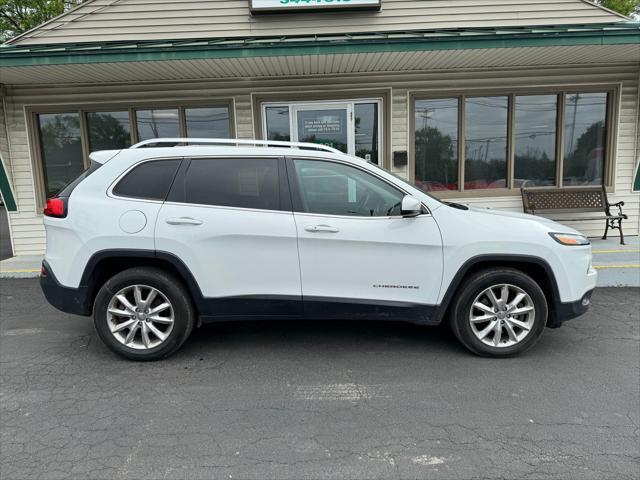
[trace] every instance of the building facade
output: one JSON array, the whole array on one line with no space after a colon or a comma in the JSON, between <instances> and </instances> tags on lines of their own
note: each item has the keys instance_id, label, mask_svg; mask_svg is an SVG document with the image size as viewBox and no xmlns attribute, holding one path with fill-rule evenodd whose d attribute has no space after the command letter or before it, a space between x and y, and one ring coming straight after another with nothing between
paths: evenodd
<instances>
[{"instance_id":1,"label":"building facade","mask_svg":"<svg viewBox=\"0 0 640 480\"><path fill-rule=\"evenodd\" d=\"M640 228L640 195L632 185L640 154L640 24L583 0L381 0L320 0L90 0L79 7L0 46L0 154L3 164L0 187L8 207L13 248L16 255L42 254L46 245L41 213L44 201L87 167L89 151L126 147L141 140L159 137L259 138L321 142L377 163L431 191L435 196L481 207L522 211L520 187L552 187L564 189L603 185L612 201L625 201L625 234L637 235ZM579 221L574 226L589 236L602 235L604 221Z\"/></svg>"}]
</instances>

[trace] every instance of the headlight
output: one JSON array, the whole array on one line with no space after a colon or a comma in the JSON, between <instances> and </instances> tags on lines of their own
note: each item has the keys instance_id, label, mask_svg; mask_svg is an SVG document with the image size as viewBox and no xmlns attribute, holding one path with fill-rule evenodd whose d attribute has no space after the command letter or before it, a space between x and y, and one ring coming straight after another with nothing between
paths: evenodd
<instances>
[{"instance_id":1,"label":"headlight","mask_svg":"<svg viewBox=\"0 0 640 480\"><path fill-rule=\"evenodd\" d=\"M560 244L573 246L574 245L589 245L590 242L585 236L577 234L561 233L549 232L549 235Z\"/></svg>"}]
</instances>

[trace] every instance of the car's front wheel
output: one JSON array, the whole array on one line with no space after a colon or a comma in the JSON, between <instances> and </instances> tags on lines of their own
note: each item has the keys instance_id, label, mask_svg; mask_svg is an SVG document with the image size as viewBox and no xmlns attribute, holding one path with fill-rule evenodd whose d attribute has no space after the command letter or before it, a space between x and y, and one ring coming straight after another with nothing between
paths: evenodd
<instances>
[{"instance_id":1,"label":"car's front wheel","mask_svg":"<svg viewBox=\"0 0 640 480\"><path fill-rule=\"evenodd\" d=\"M167 357L176 351L188 337L193 327L195 315L190 299L185 289L177 279L163 271L155 268L140 267L126 270L115 275L105 283L97 294L94 307L94 322L98 335L111 350L132 360L154 360Z\"/></svg>"},{"instance_id":2,"label":"car's front wheel","mask_svg":"<svg viewBox=\"0 0 640 480\"><path fill-rule=\"evenodd\" d=\"M529 276L519 270L508 268L495 268L478 272L465 279L453 304L450 319L453 332L465 347L474 353L482 356L503 357L519 354L533 346L541 336L547 322L548 308L545 296L539 285Z\"/></svg>"}]
</instances>

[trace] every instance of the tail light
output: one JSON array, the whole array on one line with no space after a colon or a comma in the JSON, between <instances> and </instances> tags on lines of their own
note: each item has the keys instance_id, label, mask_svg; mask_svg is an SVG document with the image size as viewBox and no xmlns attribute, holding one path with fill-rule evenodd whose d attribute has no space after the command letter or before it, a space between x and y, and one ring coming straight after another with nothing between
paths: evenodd
<instances>
[{"instance_id":1,"label":"tail light","mask_svg":"<svg viewBox=\"0 0 640 480\"><path fill-rule=\"evenodd\" d=\"M67 210L66 199L57 197L47 199L46 207L44 209L44 215L51 217L64 218L67 214Z\"/></svg>"}]
</instances>

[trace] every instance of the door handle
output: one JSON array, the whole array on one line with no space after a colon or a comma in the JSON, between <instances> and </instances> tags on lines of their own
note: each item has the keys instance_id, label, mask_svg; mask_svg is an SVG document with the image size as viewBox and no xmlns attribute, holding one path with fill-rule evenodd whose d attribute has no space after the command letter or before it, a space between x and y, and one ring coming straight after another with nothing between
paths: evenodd
<instances>
[{"instance_id":1,"label":"door handle","mask_svg":"<svg viewBox=\"0 0 640 480\"><path fill-rule=\"evenodd\" d=\"M172 225L200 225L203 223L201 220L192 218L190 217L171 217L166 219L166 223Z\"/></svg>"},{"instance_id":2,"label":"door handle","mask_svg":"<svg viewBox=\"0 0 640 480\"><path fill-rule=\"evenodd\" d=\"M335 233L339 232L339 229L328 225L307 225L306 227L305 225L305 230L309 232L320 232Z\"/></svg>"}]
</instances>

